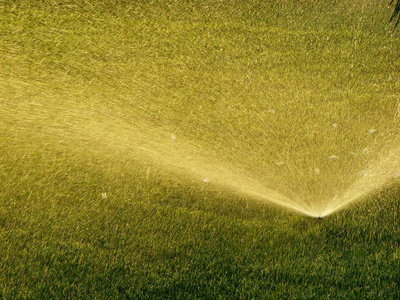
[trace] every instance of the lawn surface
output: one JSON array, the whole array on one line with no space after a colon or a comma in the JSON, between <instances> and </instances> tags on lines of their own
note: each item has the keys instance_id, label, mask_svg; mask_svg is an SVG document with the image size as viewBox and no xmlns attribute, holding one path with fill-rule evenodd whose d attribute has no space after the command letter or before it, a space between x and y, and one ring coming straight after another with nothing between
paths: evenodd
<instances>
[{"instance_id":1,"label":"lawn surface","mask_svg":"<svg viewBox=\"0 0 400 300\"><path fill-rule=\"evenodd\" d=\"M6 1L0 3L0 296L5 299L41 298L124 299L398 299L400 295L400 212L398 183L392 179L400 170L398 156L390 156L393 164L383 159L398 149L398 103L400 87L399 33L387 25L391 12L386 3L373 1L237 1ZM307 209L324 207L335 195L346 193L352 183L367 175L377 175L382 179L372 194L321 220L296 213L249 195L272 188Z\"/></svg>"}]
</instances>

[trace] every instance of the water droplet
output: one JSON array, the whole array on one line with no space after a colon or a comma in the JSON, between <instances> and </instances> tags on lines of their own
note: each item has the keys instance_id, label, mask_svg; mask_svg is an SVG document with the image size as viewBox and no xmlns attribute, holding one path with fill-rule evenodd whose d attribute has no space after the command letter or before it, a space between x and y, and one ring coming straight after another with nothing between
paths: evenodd
<instances>
[{"instance_id":1,"label":"water droplet","mask_svg":"<svg viewBox=\"0 0 400 300\"><path fill-rule=\"evenodd\" d=\"M365 170L363 170L359 173L362 175L366 177L373 177L373 175L367 171Z\"/></svg>"},{"instance_id":2,"label":"water droplet","mask_svg":"<svg viewBox=\"0 0 400 300\"><path fill-rule=\"evenodd\" d=\"M368 131L368 134L372 135L372 134L376 132L376 129L372 128Z\"/></svg>"},{"instance_id":3,"label":"water droplet","mask_svg":"<svg viewBox=\"0 0 400 300\"><path fill-rule=\"evenodd\" d=\"M102 193L101 195L104 200L108 199L107 198L107 194L106 193Z\"/></svg>"},{"instance_id":4,"label":"water droplet","mask_svg":"<svg viewBox=\"0 0 400 300\"><path fill-rule=\"evenodd\" d=\"M332 126L336 129L338 126L337 122L336 124L335 122Z\"/></svg>"},{"instance_id":5,"label":"water droplet","mask_svg":"<svg viewBox=\"0 0 400 300\"><path fill-rule=\"evenodd\" d=\"M32 102L28 104L36 106L41 106L43 105L38 103Z\"/></svg>"},{"instance_id":6,"label":"water droplet","mask_svg":"<svg viewBox=\"0 0 400 300\"><path fill-rule=\"evenodd\" d=\"M208 183L209 181L210 180L206 177L203 181L204 183Z\"/></svg>"},{"instance_id":7,"label":"water droplet","mask_svg":"<svg viewBox=\"0 0 400 300\"><path fill-rule=\"evenodd\" d=\"M174 141L176 141L176 136L172 134L171 136L171 140Z\"/></svg>"},{"instance_id":8,"label":"water droplet","mask_svg":"<svg viewBox=\"0 0 400 300\"><path fill-rule=\"evenodd\" d=\"M275 114L276 111L274 110L268 110L271 114Z\"/></svg>"},{"instance_id":9,"label":"water droplet","mask_svg":"<svg viewBox=\"0 0 400 300\"><path fill-rule=\"evenodd\" d=\"M331 155L330 157L329 155L329 159L334 160L334 159L338 159L339 157L335 155Z\"/></svg>"}]
</instances>

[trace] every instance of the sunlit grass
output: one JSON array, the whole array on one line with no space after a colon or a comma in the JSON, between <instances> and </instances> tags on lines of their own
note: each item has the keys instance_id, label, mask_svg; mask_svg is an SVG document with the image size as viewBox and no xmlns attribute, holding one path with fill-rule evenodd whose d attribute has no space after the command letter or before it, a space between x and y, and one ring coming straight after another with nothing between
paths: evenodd
<instances>
[{"instance_id":1,"label":"sunlit grass","mask_svg":"<svg viewBox=\"0 0 400 300\"><path fill-rule=\"evenodd\" d=\"M333 2L305 1L295 5L291 1L207 2L202 1L120 4L110 1L81 3L4 1L1 6L0 103L0 220L3 257L0 261L2 296L7 297L101 297L181 298L186 297L274 298L383 297L393 298L399 293L398 214L397 188L380 191L396 183L396 176L400 171L398 149L399 40L384 23L388 12L385 5L369 1ZM270 205L274 203L312 216L327 215L344 205L354 205L320 222Z\"/></svg>"}]
</instances>

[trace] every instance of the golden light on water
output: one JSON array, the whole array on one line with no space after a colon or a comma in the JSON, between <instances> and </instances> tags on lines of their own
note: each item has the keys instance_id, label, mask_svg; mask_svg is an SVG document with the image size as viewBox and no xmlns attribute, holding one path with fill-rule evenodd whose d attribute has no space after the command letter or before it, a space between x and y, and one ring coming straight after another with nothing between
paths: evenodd
<instances>
[{"instance_id":1,"label":"golden light on water","mask_svg":"<svg viewBox=\"0 0 400 300\"><path fill-rule=\"evenodd\" d=\"M315 19L325 30L308 29L293 31L282 25L273 27L230 22L222 23L212 20L205 22L172 21L159 15L154 19L115 19L117 26L103 26L97 19L65 30L61 24L51 22L49 14L38 12L36 18L47 20L46 41L39 29L27 27L21 32L18 22L28 22L28 15L8 23L8 32L15 32L5 43L7 55L2 61L1 85L0 121L8 135L29 137L30 143L9 138L22 152L34 147L42 147L39 141L49 143L55 148L64 143L66 148L94 152L105 159L147 166L148 162L203 183L233 190L262 202L273 203L312 216L325 216L391 183L400 171L398 129L400 124L398 116L398 82L383 69L371 68L359 61L372 62L385 66L396 50L393 44L377 26L376 33L364 32L349 25L341 29L332 29L328 20ZM370 47L369 39L375 39L376 47ZM100 27L104 34L94 34Z\"/></svg>"}]
</instances>

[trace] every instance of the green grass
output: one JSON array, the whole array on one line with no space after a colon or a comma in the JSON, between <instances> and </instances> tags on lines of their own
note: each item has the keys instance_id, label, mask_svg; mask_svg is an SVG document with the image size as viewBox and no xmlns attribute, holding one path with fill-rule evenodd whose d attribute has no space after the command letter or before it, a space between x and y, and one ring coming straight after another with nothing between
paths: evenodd
<instances>
[{"instance_id":1,"label":"green grass","mask_svg":"<svg viewBox=\"0 0 400 300\"><path fill-rule=\"evenodd\" d=\"M400 294L400 214L398 183L390 179L400 170L398 158L393 156L393 163L384 162L385 152L398 150L399 40L397 31L391 35L387 24L391 11L376 1L233 1L111 1L2 1L0 5L0 297L6 299L77 298L222 299L397 299ZM256 189L260 182L308 206L321 198L322 205L333 196L347 191L363 170L370 167L385 178L373 193L320 221L262 202L238 191L242 187ZM328 157L333 153L341 158L333 163ZM372 136L367 133L372 127L378 130ZM318 178L314 172L316 167L322 172ZM349 155L350 151L358 153L357 159ZM210 177L208 185L201 180ZM331 126L338 122L338 131Z\"/></svg>"}]
</instances>

